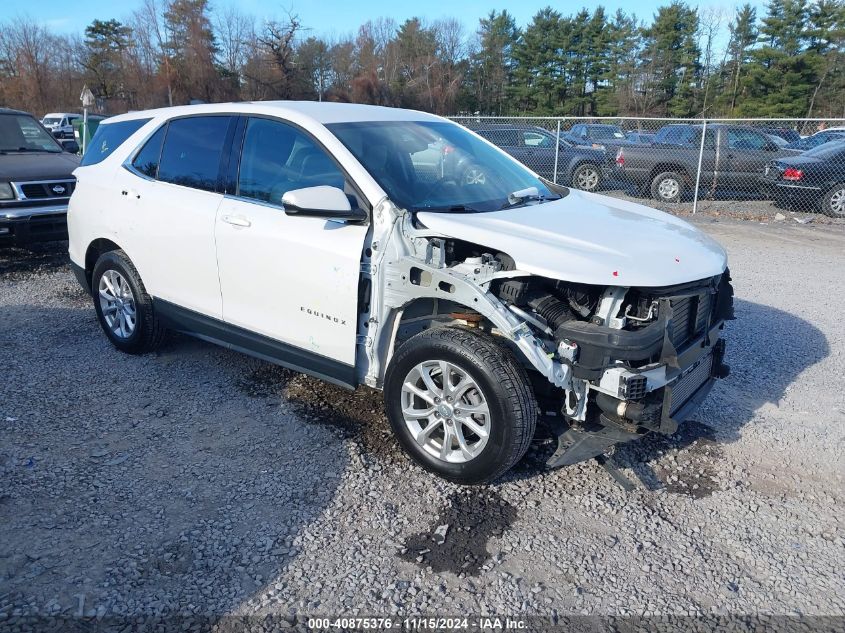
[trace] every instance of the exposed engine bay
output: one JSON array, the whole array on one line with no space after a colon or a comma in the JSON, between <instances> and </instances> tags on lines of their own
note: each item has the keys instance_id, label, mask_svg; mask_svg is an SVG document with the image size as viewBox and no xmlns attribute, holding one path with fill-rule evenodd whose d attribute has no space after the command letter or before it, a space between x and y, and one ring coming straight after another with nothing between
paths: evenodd
<instances>
[{"instance_id":1,"label":"exposed engine bay","mask_svg":"<svg viewBox=\"0 0 845 633\"><path fill-rule=\"evenodd\" d=\"M714 277L664 288L633 288L587 285L539 277L520 271L510 255L465 242L405 229L401 243L411 246L408 253L397 252L382 272L383 290L373 294L383 304L382 315L394 314L391 343L394 347L425 328L456 324L483 329L510 345L529 370L540 409L553 414L557 422L559 447L548 463L550 467L568 465L600 455L615 444L630 441L650 432L673 434L679 423L692 414L710 390L715 379L727 376L729 369L724 363L724 341L719 338L725 321L733 318L733 292L728 271ZM378 336L371 345L379 346Z\"/></svg>"}]
</instances>

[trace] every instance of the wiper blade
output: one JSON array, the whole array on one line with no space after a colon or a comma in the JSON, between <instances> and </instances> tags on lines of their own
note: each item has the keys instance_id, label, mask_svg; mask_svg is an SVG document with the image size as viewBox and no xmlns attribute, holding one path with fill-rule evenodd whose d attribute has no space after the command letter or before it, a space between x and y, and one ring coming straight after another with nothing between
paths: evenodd
<instances>
[{"instance_id":1,"label":"wiper blade","mask_svg":"<svg viewBox=\"0 0 845 633\"><path fill-rule=\"evenodd\" d=\"M539 193L538 187L528 187L528 188L512 192L508 195L506 203L499 208L503 210L515 207L531 201L537 201L542 202L546 200L546 197Z\"/></svg>"},{"instance_id":2,"label":"wiper blade","mask_svg":"<svg viewBox=\"0 0 845 633\"><path fill-rule=\"evenodd\" d=\"M461 204L458 205L454 205L441 207L420 207L415 210L418 212L440 212L463 213L476 213L481 212L477 209Z\"/></svg>"},{"instance_id":3,"label":"wiper blade","mask_svg":"<svg viewBox=\"0 0 845 633\"><path fill-rule=\"evenodd\" d=\"M35 148L21 147L18 148L4 148L0 149L0 153L1 152L5 154L9 152L35 152L54 153L50 150L41 148L37 149Z\"/></svg>"}]
</instances>

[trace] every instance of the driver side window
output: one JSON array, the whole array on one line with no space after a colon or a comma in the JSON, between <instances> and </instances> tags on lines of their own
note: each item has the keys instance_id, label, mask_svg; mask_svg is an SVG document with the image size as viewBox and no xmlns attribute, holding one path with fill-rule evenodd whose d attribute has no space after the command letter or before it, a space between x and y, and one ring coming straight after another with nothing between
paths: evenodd
<instances>
[{"instance_id":1,"label":"driver side window","mask_svg":"<svg viewBox=\"0 0 845 633\"><path fill-rule=\"evenodd\" d=\"M284 194L292 190L316 186L332 186L348 192L349 188L345 186L345 177L343 173L326 151L307 135L293 126L277 121L261 118L249 118L247 124L242 149L238 179L238 196L281 206Z\"/></svg>"}]
</instances>

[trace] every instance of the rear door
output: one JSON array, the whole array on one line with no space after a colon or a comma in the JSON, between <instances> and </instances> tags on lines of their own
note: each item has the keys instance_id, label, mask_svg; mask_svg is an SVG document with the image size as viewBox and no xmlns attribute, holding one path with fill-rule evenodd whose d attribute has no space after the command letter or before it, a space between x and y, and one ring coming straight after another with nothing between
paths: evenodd
<instances>
[{"instance_id":1,"label":"rear door","mask_svg":"<svg viewBox=\"0 0 845 633\"><path fill-rule=\"evenodd\" d=\"M242 119L243 136L238 171L233 173L234 188L221 205L215 229L224 322L262 336L274 356L291 358L290 364L338 382L351 382L355 363L360 267L368 226L286 214L281 203L282 195L291 190L321 185L343 188L359 207L365 203L341 168L316 139L300 128L275 118L250 117Z\"/></svg>"},{"instance_id":2,"label":"rear door","mask_svg":"<svg viewBox=\"0 0 845 633\"><path fill-rule=\"evenodd\" d=\"M223 197L222 191L221 166L225 146L230 143L236 118L228 115L199 115L172 120L150 137L126 169L119 170L115 187L118 193L125 234L120 238L151 294L157 298L207 316L222 318L222 308L214 236L215 218Z\"/></svg>"}]
</instances>

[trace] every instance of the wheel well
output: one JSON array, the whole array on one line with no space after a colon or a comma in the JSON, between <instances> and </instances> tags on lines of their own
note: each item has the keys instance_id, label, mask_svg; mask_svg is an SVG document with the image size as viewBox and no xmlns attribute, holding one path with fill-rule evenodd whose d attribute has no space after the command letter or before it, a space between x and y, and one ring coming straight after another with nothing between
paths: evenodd
<instances>
[{"instance_id":1,"label":"wheel well","mask_svg":"<svg viewBox=\"0 0 845 633\"><path fill-rule=\"evenodd\" d=\"M89 244L85 256L85 271L86 277L90 285L92 278L93 269L97 261L104 253L117 250L120 250L120 246L107 239L101 238L95 240Z\"/></svg>"},{"instance_id":2,"label":"wheel well","mask_svg":"<svg viewBox=\"0 0 845 633\"><path fill-rule=\"evenodd\" d=\"M663 172L675 172L679 174L688 182L690 178L685 167L677 164L669 163L660 163L653 168L651 172L648 181L650 185L656 176Z\"/></svg>"}]
</instances>

